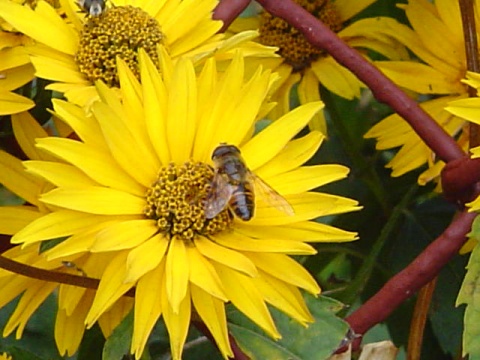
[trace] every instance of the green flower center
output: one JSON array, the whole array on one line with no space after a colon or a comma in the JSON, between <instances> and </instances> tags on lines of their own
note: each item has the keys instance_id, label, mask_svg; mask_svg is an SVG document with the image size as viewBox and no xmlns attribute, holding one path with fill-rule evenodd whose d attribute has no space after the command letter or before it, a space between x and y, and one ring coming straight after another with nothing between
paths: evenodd
<instances>
[{"instance_id":1,"label":"green flower center","mask_svg":"<svg viewBox=\"0 0 480 360\"><path fill-rule=\"evenodd\" d=\"M135 75L139 78L138 55L138 49L143 48L158 68L159 64L157 46L162 43L164 36L156 19L141 9L131 6L119 6L106 9L100 16L87 16L87 20L81 34L79 46L75 59L80 71L92 82L101 80L110 86L119 86L119 81L116 66L116 57L118 56L124 60Z\"/></svg>"},{"instance_id":2,"label":"green flower center","mask_svg":"<svg viewBox=\"0 0 480 360\"><path fill-rule=\"evenodd\" d=\"M293 67L294 71L300 71L308 67L324 53L324 51L314 47L308 42L301 32L283 20L273 16L266 12L262 12L260 22L260 35L259 40L262 44L270 46L275 46L279 48L278 52L285 60L285 62ZM293 0L329 27L333 31L337 32L341 30L343 25L334 5L330 0Z\"/></svg>"},{"instance_id":3,"label":"green flower center","mask_svg":"<svg viewBox=\"0 0 480 360\"><path fill-rule=\"evenodd\" d=\"M208 193L214 173L211 167L203 163L197 162L187 162L180 167L172 163L161 169L157 179L148 191L146 196L147 204L144 210L145 217L156 220L159 231L171 237L175 236L187 241L192 241L197 234L205 236L216 234L229 228L233 222L233 216L227 208L212 219L206 219L204 210L205 199Z\"/></svg>"}]
</instances>

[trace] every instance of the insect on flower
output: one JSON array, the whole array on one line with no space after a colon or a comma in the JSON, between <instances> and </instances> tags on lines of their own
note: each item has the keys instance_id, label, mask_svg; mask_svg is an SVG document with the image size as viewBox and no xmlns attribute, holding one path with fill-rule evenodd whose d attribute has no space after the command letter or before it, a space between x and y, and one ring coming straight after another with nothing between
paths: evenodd
<instances>
[{"instance_id":1,"label":"insect on flower","mask_svg":"<svg viewBox=\"0 0 480 360\"><path fill-rule=\"evenodd\" d=\"M77 4L81 9L83 11L87 13L92 16L98 16L102 14L104 12L105 8L105 1L103 0L77 0Z\"/></svg>"},{"instance_id":2,"label":"insect on flower","mask_svg":"<svg viewBox=\"0 0 480 360\"><path fill-rule=\"evenodd\" d=\"M205 209L206 219L212 219L229 205L234 214L244 221L248 221L254 216L256 191L267 203L289 215L294 215L294 210L287 200L247 168L245 162L241 156L240 151L236 146L223 143L216 147L212 154L212 158L215 168L215 173L211 184L211 188L206 198Z\"/></svg>"}]
</instances>

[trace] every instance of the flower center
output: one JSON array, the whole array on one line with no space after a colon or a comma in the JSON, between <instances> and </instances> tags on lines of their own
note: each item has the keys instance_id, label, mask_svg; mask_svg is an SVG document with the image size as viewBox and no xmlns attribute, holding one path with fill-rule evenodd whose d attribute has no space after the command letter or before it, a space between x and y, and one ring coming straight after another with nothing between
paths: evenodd
<instances>
[{"instance_id":1,"label":"flower center","mask_svg":"<svg viewBox=\"0 0 480 360\"><path fill-rule=\"evenodd\" d=\"M233 217L229 209L224 210L212 219L206 219L204 210L206 197L214 174L212 169L208 165L198 162L186 162L183 166L178 166L172 163L161 169L157 179L148 191L146 196L147 204L144 210L145 216L156 221L159 232L165 233L170 237L177 236L186 241L192 241L197 234L208 236L222 231L230 227L233 222Z\"/></svg>"},{"instance_id":2,"label":"flower center","mask_svg":"<svg viewBox=\"0 0 480 360\"><path fill-rule=\"evenodd\" d=\"M311 63L319 58L325 52L315 47L308 42L301 32L283 20L273 16L267 12L262 12L260 22L260 35L259 40L262 44L270 46L275 46L279 48L278 52L285 60L285 62L292 66L294 71L300 71L308 67ZM337 32L341 30L343 25L334 5L330 0L293 0L298 4L308 11L318 19L328 26L331 30Z\"/></svg>"},{"instance_id":3,"label":"flower center","mask_svg":"<svg viewBox=\"0 0 480 360\"><path fill-rule=\"evenodd\" d=\"M157 20L141 9L129 5L108 8L99 16L93 16L87 15L87 20L81 33L80 43L75 58L80 71L92 82L100 79L110 86L118 86L119 82L116 67L116 57L120 56L127 64L134 74L139 78L138 57L138 49L143 48L158 68L159 66L157 47L162 41L164 37Z\"/></svg>"}]
</instances>

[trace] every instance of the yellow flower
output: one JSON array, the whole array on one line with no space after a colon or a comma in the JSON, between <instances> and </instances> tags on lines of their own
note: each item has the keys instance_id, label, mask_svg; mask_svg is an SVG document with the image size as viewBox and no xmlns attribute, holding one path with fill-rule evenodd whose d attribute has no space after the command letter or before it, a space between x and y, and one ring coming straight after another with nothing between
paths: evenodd
<instances>
[{"instance_id":1,"label":"yellow flower","mask_svg":"<svg viewBox=\"0 0 480 360\"><path fill-rule=\"evenodd\" d=\"M289 255L314 254L316 250L306 242L353 241L357 235L310 220L323 216L358 210L357 201L309 190L347 176L348 169L339 165L302 166L317 150L323 139L321 133L314 131L303 137L291 140L323 106L319 101L296 108L252 138L254 124L276 76L260 69L245 81L243 58L239 51L222 75L217 74L215 60L209 59L197 77L191 60L185 58L173 63L164 50L160 52L162 75L144 51L140 51L140 83L124 61L119 60L120 89L123 101L119 101L115 91L101 83L97 85L101 100L93 104L89 115L73 104L54 99L54 111L78 134L79 140L52 137L39 139L36 147L60 159L56 161L31 160L24 163L28 171L50 182L56 188L41 195L40 200L50 211L15 234L11 241L28 249L45 240L67 238L42 254L47 265L70 260L88 276L100 279L98 292L66 286L60 310L69 320L61 318L63 324L76 329L85 322L89 328L123 298L126 292L135 287L134 303L124 304L123 309L134 306L134 324L131 352L140 358L153 326L162 316L170 335L172 358L180 359L192 313L196 312L212 334L223 357L231 356L224 304L230 302L274 338L280 337L266 305L271 304L305 325L313 320L304 302L299 288L318 295L320 289L312 276ZM247 167L282 195L293 208L294 214L289 215L277 209L257 191L255 215L249 222L238 220L227 207L211 219L205 219L205 202L214 173L211 160L212 151L223 142L239 147ZM80 301L84 294L90 301Z\"/></svg>"},{"instance_id":2,"label":"yellow flower","mask_svg":"<svg viewBox=\"0 0 480 360\"><path fill-rule=\"evenodd\" d=\"M444 108L449 102L466 96L466 87L460 82L466 71L466 63L461 19L458 1L440 0L434 3L424 0L411 0L403 6L413 30L392 20L385 23L384 31L389 35L396 38L426 64L410 61L399 61L379 62L375 63L389 78L402 87L420 94L440 95L434 99L422 102L421 106L450 134L457 137L460 145L466 149L468 137L462 130L465 121L446 112ZM368 131L365 137L377 139L377 149L382 150L400 147L399 151L387 165L392 171L392 176L400 176L425 164L429 167L418 179L421 185L439 176L439 174L445 163L437 160L431 150L401 117L395 114L384 119Z\"/></svg>"},{"instance_id":3,"label":"yellow flower","mask_svg":"<svg viewBox=\"0 0 480 360\"><path fill-rule=\"evenodd\" d=\"M347 99L352 99L360 96L360 90L364 85L347 69L335 61L330 55L319 49L313 47L298 30L289 25L285 21L275 17L266 12L262 12L259 16L238 19L230 26L229 31L233 33L248 29L259 29L260 35L258 40L261 44L278 47L279 58L260 58L258 62L280 73L280 81L274 85L272 100L279 103L270 113L269 118L276 119L290 110L290 94L293 87L298 84L298 97L301 104L320 100L319 84L334 93ZM400 59L408 56L404 49L384 35L379 35L383 26L377 19L365 19L345 25L351 19L376 0L361 0L357 1L341 0L332 1L328 0L294 0L300 5L319 19L336 32L338 36L351 46L356 48L373 50L391 59ZM310 124L311 128L326 134L326 126L323 112L319 112L313 118Z\"/></svg>"},{"instance_id":4,"label":"yellow flower","mask_svg":"<svg viewBox=\"0 0 480 360\"><path fill-rule=\"evenodd\" d=\"M22 45L29 40L24 36L14 32L0 30L0 116L14 114L28 110L34 106L34 102L27 98L17 94L12 91L26 84L34 78L34 70L29 58Z\"/></svg>"},{"instance_id":5,"label":"yellow flower","mask_svg":"<svg viewBox=\"0 0 480 360\"><path fill-rule=\"evenodd\" d=\"M106 10L99 16L92 16L80 11L78 5L72 0L60 0L65 16L61 16L46 2L40 0L34 10L7 0L0 0L0 15L17 29L37 41L37 45L27 48L36 71L36 76L53 81L48 89L64 93L68 100L81 105L89 104L97 95L93 82L101 80L110 86L117 86L116 57L120 56L138 77L138 49L143 48L159 67L157 49L160 44L166 47L172 58L189 57L198 62L211 55L221 59L231 58L232 50L256 36L256 32L245 32L232 39L225 40L223 34L217 34L223 22L212 20L211 15L218 0L179 1L175 0L159 1L140 0L142 1L123 0L107 1ZM272 49L256 47L254 54L272 53Z\"/></svg>"},{"instance_id":6,"label":"yellow flower","mask_svg":"<svg viewBox=\"0 0 480 360\"><path fill-rule=\"evenodd\" d=\"M57 315L55 337L60 353L72 355L78 348L84 332L84 321L88 310L93 300L94 291L39 280L12 273L2 269L0 273L0 287L3 291L0 300L0 307L4 306L21 294L20 302L4 328L3 335L7 336L16 329L16 337L20 338L31 315L54 290L59 289L59 310ZM40 178L27 173L21 161L8 153L0 150L0 183L12 193L18 196L17 200L12 200L13 205L0 207L0 234L13 235L29 224L50 212L48 208L39 199L40 194L53 188L51 184ZM23 152L32 160L51 162L57 160L48 154L38 151L34 144L36 139L44 138L49 135L28 112L11 115L13 132ZM47 270L54 270L60 272L70 272L79 275L75 268L71 269L58 260L46 261L43 255L39 254L39 243L23 248L16 246L1 255L13 260ZM132 299L123 298L99 319L99 324L105 336L109 336L113 329L133 305ZM73 261L84 270L95 276L95 271L102 272L97 263L103 263L104 259L101 254L88 254L82 257L76 256L63 258L68 263Z\"/></svg>"},{"instance_id":7,"label":"yellow flower","mask_svg":"<svg viewBox=\"0 0 480 360\"><path fill-rule=\"evenodd\" d=\"M5 353L1 353L3 354L0 354L0 360L12 360L12 357Z\"/></svg>"},{"instance_id":8,"label":"yellow flower","mask_svg":"<svg viewBox=\"0 0 480 360\"><path fill-rule=\"evenodd\" d=\"M480 100L479 96L474 98L469 98L453 101L449 103L445 110L456 116L474 123L480 126ZM479 95L480 83L480 74L469 72L467 75L467 79L463 81L466 84L476 89L477 89L477 96ZM473 201L465 205L470 207L471 211L476 211L480 210L480 196ZM471 148L472 158L480 158L480 147L476 147L472 149Z\"/></svg>"}]
</instances>

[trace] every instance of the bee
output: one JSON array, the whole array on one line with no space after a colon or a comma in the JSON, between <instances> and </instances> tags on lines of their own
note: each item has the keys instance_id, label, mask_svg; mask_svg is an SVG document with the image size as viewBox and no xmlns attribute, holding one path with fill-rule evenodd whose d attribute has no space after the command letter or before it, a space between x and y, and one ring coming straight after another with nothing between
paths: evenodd
<instances>
[{"instance_id":1,"label":"bee","mask_svg":"<svg viewBox=\"0 0 480 360\"><path fill-rule=\"evenodd\" d=\"M104 12L105 8L105 0L78 0L77 5L85 12L92 16L98 16L100 15Z\"/></svg>"},{"instance_id":2,"label":"bee","mask_svg":"<svg viewBox=\"0 0 480 360\"><path fill-rule=\"evenodd\" d=\"M241 156L240 151L236 146L222 143L212 152L212 158L215 168L215 173L205 203L205 213L207 220L214 217L228 206L238 218L244 221L248 221L254 216L255 206L255 189L262 194L264 199L274 207L290 215L294 214L293 208L283 197L247 168L245 162Z\"/></svg>"}]
</instances>

